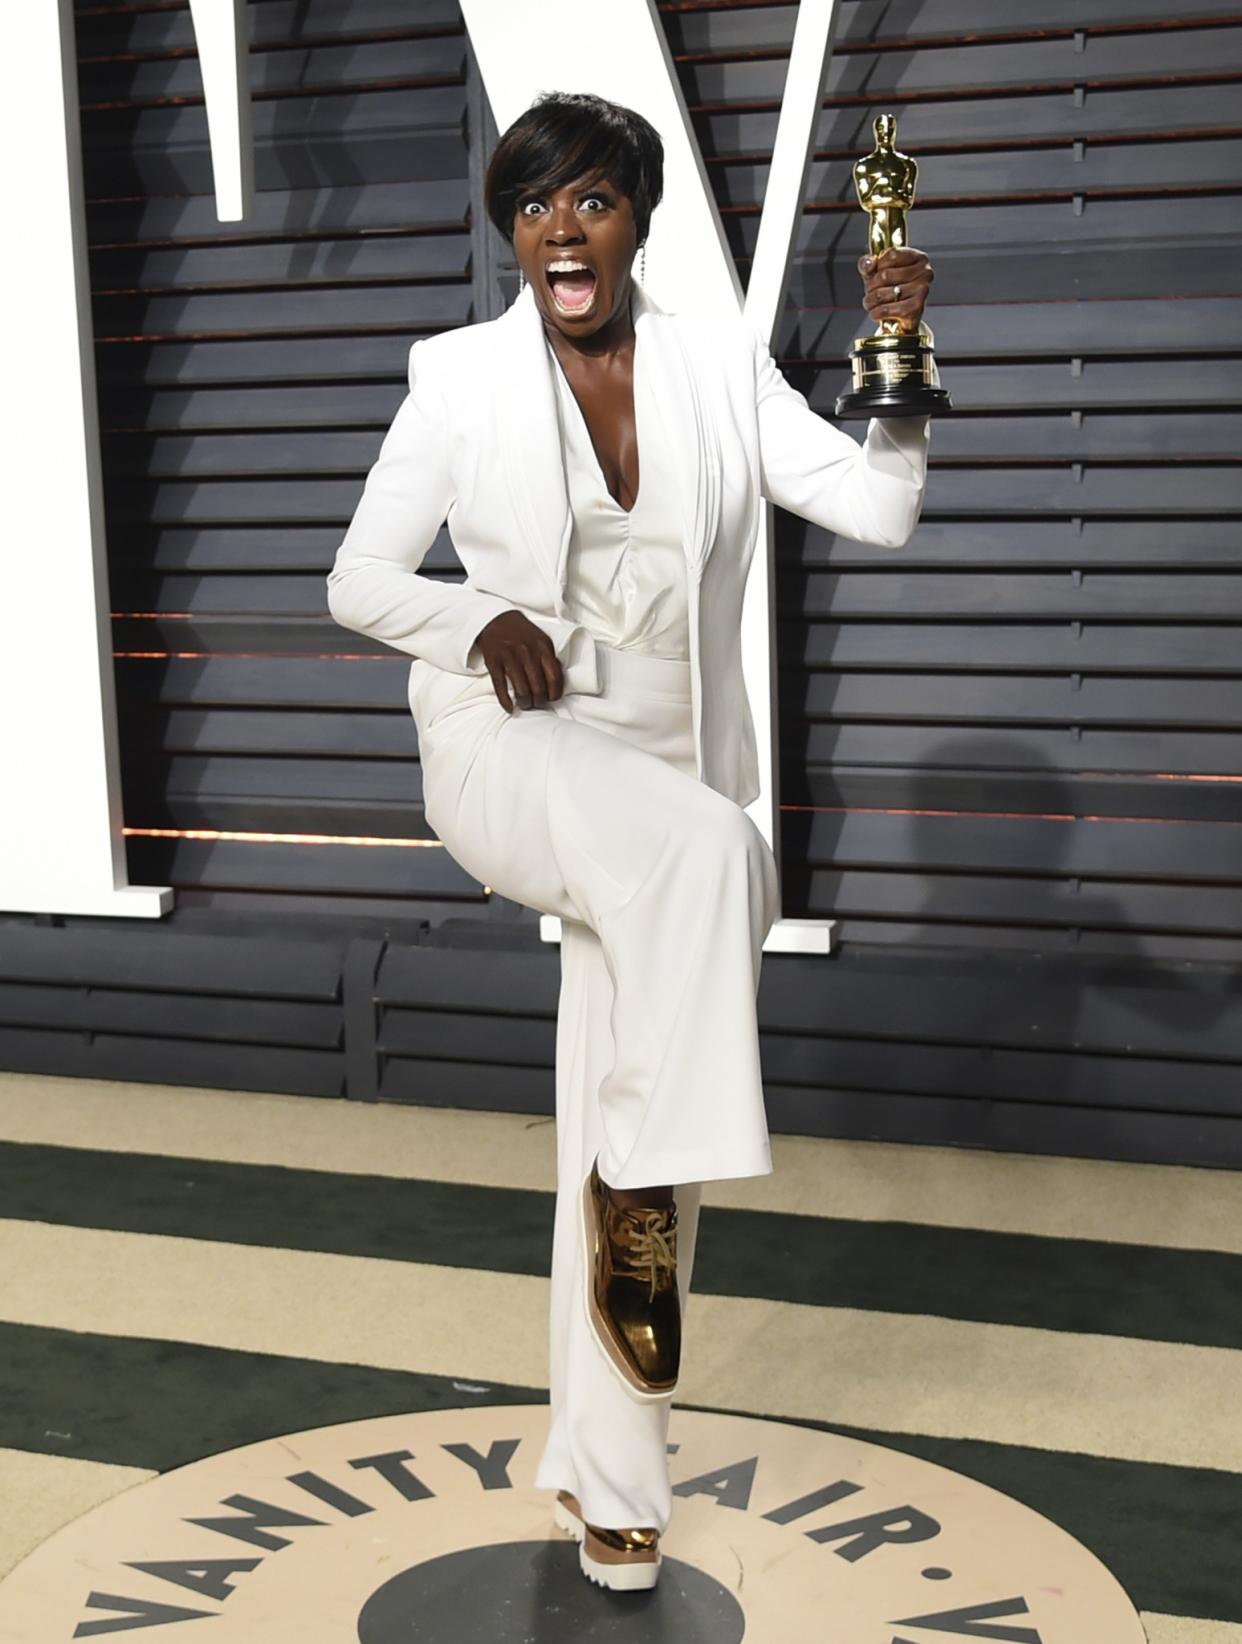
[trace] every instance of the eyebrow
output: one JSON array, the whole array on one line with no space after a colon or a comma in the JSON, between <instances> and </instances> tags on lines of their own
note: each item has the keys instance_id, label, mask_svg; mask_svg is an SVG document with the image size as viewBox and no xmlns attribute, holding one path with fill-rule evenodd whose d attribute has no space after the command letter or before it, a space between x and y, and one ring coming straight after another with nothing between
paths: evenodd
<instances>
[{"instance_id":1,"label":"eyebrow","mask_svg":"<svg viewBox=\"0 0 1242 1644\"><path fill-rule=\"evenodd\" d=\"M618 192L617 186L605 178L596 178L573 185L560 185L564 187L575 186L575 192L582 194L602 193L606 192L613 193ZM528 185L517 192L517 203L522 203L528 200L542 198L552 190L534 185Z\"/></svg>"}]
</instances>

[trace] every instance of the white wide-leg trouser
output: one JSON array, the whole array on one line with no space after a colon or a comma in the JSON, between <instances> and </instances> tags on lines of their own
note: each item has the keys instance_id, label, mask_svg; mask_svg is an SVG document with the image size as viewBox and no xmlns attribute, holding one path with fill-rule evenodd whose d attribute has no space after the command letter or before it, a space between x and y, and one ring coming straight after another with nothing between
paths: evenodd
<instances>
[{"instance_id":1,"label":"white wide-leg trouser","mask_svg":"<svg viewBox=\"0 0 1242 1644\"><path fill-rule=\"evenodd\" d=\"M666 1445L670 1400L641 1401L627 1391L596 1339L587 1312L580 1190L596 1156L603 1181L621 1189L673 1184L678 1212L678 1283L686 1308L703 1181L766 1174L771 1167L759 1058L756 1001L763 940L779 912L776 864L768 844L744 810L696 779L688 663L598 646L601 694L566 693L548 706L505 713L487 676L474 678L419 727L426 815L448 852L472 875L501 894L562 920L562 968L556 1047L558 1179L550 1295L550 1431L535 1479L540 1487L573 1491L590 1523L667 1528L672 1506Z\"/></svg>"}]
</instances>

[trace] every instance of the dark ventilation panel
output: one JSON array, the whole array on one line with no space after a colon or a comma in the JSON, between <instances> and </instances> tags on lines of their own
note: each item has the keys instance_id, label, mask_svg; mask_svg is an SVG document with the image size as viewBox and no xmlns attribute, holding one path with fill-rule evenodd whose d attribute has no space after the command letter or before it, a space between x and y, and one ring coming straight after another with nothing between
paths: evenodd
<instances>
[{"instance_id":1,"label":"dark ventilation panel","mask_svg":"<svg viewBox=\"0 0 1242 1644\"><path fill-rule=\"evenodd\" d=\"M958 413L935 424L928 509L911 544L896 552L840 540L783 515L776 534L786 913L837 917L841 947L831 959L768 955L759 999L770 1117L778 1130L1242 1166L1242 209L1242 10L1209 0L1173 11L1153 0L1045 0L1018 9L988 0L843 0L778 353L791 379L829 415L863 316L856 262L865 238L849 172L883 109L922 168L911 229L938 269L929 318ZM456 6L437 0L251 0L258 208L245 224L217 224L188 6L79 4L79 66L131 878L176 885L178 905L164 922L0 918L0 1066L43 1071L549 1113L558 953L539 942L533 913L491 896L455 866L425 827L404 656L339 629L327 615L323 580L403 388L413 338L494 314L512 292L511 270L481 210L481 173L494 133ZM796 7L711 3L660 9L743 282L756 234ZM444 536L426 566L449 579L462 573Z\"/></svg>"}]
</instances>

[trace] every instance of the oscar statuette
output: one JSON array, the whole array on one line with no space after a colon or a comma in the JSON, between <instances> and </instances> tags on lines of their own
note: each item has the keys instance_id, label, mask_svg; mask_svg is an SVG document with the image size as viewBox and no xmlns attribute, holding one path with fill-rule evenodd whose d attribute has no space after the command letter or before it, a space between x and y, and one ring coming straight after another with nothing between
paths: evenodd
<instances>
[{"instance_id":1,"label":"oscar statuette","mask_svg":"<svg viewBox=\"0 0 1242 1644\"><path fill-rule=\"evenodd\" d=\"M904 331L899 320L881 320L874 335L856 338L850 357L854 386L836 399L835 414L840 419L933 414L953 409L948 392L940 386L931 329L921 320L916 330ZM861 207L869 213L868 252L877 259L889 246L907 247L906 214L913 202L918 168L914 159L894 149L896 122L892 114L881 114L874 122L876 149L854 164L853 176Z\"/></svg>"}]
</instances>

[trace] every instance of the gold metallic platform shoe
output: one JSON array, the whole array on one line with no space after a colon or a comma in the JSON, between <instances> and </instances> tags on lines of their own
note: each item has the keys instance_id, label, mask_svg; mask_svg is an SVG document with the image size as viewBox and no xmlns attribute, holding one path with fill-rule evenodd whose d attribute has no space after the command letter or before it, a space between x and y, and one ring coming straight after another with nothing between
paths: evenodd
<instances>
[{"instance_id":1,"label":"gold metallic platform shoe","mask_svg":"<svg viewBox=\"0 0 1242 1644\"><path fill-rule=\"evenodd\" d=\"M586 1304L597 1340L630 1394L644 1401L667 1397L677 1384L681 1346L681 1312L676 1273L677 1213L675 1207L623 1208L614 1204L594 1164L583 1186Z\"/></svg>"},{"instance_id":2,"label":"gold metallic platform shoe","mask_svg":"<svg viewBox=\"0 0 1242 1644\"><path fill-rule=\"evenodd\" d=\"M568 1491L558 1491L555 1511L555 1522L579 1543L579 1562L583 1574L601 1586L616 1590L629 1591L649 1589L656 1585L661 1564L658 1530L646 1528L612 1529L586 1524L576 1497Z\"/></svg>"}]
</instances>

